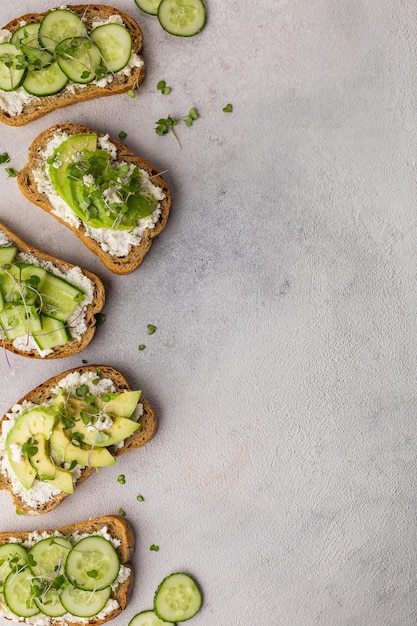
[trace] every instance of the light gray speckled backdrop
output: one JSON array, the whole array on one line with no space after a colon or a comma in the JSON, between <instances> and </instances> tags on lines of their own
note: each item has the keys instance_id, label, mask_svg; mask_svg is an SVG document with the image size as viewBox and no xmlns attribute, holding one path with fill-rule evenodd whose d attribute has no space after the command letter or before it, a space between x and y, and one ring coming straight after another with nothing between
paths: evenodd
<instances>
[{"instance_id":1,"label":"light gray speckled backdrop","mask_svg":"<svg viewBox=\"0 0 417 626\"><path fill-rule=\"evenodd\" d=\"M60 110L25 127L0 129L0 152L8 150L17 169L25 163L27 146L41 130L56 122L79 122L116 135L122 129L129 133L125 143L163 170L174 195L169 224L135 274L114 276L68 231L19 195L15 181L1 172L0 218L28 242L98 273L108 289L107 320L83 354L63 361L36 362L11 355L11 369L1 357L1 414L24 393L47 378L86 360L120 368L156 407L160 417L160 431L148 446L119 460L118 466L98 472L52 513L37 519L17 517L6 492L0 496L0 530L51 527L124 508L135 527L137 578L131 605L113 626L124 626L136 612L151 607L154 588L169 572L184 569L196 576L206 600L192 626L413 626L416 621L417 601L416 444L417 424L417 169L417 9L413 0L229 0L207 0L209 21L200 36L185 41L162 32L155 18L142 14L132 0L114 0L114 5L136 17L143 28L148 75L135 101L123 95ZM153 122L162 116L183 114L194 104L202 117L190 128L178 127L181 150L170 137L157 137ZM47 0L1 3L2 24L27 11L49 9ZM173 89L165 98L154 87L163 78ZM158 326L152 338L145 333L148 322ZM232 115L221 110L229 101L235 106ZM126 473L126 486L117 484L118 473ZM152 543L160 545L159 553L148 550Z\"/></svg>"}]
</instances>

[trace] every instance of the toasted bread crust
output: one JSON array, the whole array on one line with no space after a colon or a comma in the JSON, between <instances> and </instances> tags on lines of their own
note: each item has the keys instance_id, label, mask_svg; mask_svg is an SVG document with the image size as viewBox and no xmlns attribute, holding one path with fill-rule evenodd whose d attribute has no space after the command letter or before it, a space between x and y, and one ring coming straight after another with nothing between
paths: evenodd
<instances>
[{"instance_id":1,"label":"toasted bread crust","mask_svg":"<svg viewBox=\"0 0 417 626\"><path fill-rule=\"evenodd\" d=\"M116 548L121 564L130 569L130 576L125 582L119 585L111 597L118 601L119 607L110 613L104 619L92 618L88 621L89 626L97 626L111 620L122 612L126 607L128 603L133 585L134 579L134 570L131 561L133 556L135 540L133 530L129 522L120 516L109 515L65 526L55 529L48 529L37 531L40 534L47 533L53 535L56 530L65 536L70 533L76 532L93 534L106 526L110 535L114 538L120 540L120 545ZM25 541L31 532L23 532L0 532L0 545L7 543L14 539L15 540ZM68 623L61 618L51 619L51 626L64 626ZM86 626L81 622L71 621L71 626Z\"/></svg>"},{"instance_id":2,"label":"toasted bread crust","mask_svg":"<svg viewBox=\"0 0 417 626\"><path fill-rule=\"evenodd\" d=\"M129 383L123 374L110 366L102 365L88 365L68 370L47 380L18 400L18 404L28 401L38 404L42 404L52 398L52 390L62 378L73 372L81 373L100 370L102 378L108 378L112 380L118 392L131 390ZM158 419L155 412L147 400L141 395L140 402L143 406L143 414L140 419L141 426L138 430L125 440L123 447L119 448L115 446L109 447L109 451L116 457L146 444L154 437L158 426ZM58 506L69 494L61 492L46 503L35 508L30 507L19 495L14 493L10 478L6 475L0 473L0 490L4 489L9 491L16 508L24 514L34 516L44 514ZM77 487L97 470L86 467L82 471L80 476L74 485L74 494ZM0 432L3 422L7 419L5 415L0 419Z\"/></svg>"},{"instance_id":3,"label":"toasted bread crust","mask_svg":"<svg viewBox=\"0 0 417 626\"><path fill-rule=\"evenodd\" d=\"M34 100L25 105L23 112L13 116L5 110L0 108L0 122L12 126L22 126L47 114L57 109L80 102L107 96L124 93L135 88L142 83L146 74L146 64L142 56L143 63L142 67L134 67L128 77L122 74L115 75L112 82L103 87L93 84L89 84L85 87L73 93L65 89L57 94ZM106 5L92 4L88 5L72 5L67 8L85 18L87 25L91 27L92 22L98 19L105 20L116 14L121 16L124 24L129 30L132 37L132 51L139 54L142 48L143 39L141 29L134 19L122 11ZM39 13L29 13L21 16L9 22L3 28L13 32L19 28L22 21L28 23L39 22L49 11Z\"/></svg>"},{"instance_id":4,"label":"toasted bread crust","mask_svg":"<svg viewBox=\"0 0 417 626\"><path fill-rule=\"evenodd\" d=\"M53 213L53 209L46 194L39 192L34 177L33 170L39 167L43 161L41 156L52 137L58 132L66 133L70 135L81 133L93 133L102 138L106 134L81 125L73 124L57 124L43 131L32 143L29 149L27 164L20 170L17 180L20 189L27 199L46 211L72 231L90 250L96 254L109 270L116 274L127 274L133 272L142 262L151 245L154 238L165 228L169 215L171 203L171 196L168 186L156 168L147 161L131 152L125 145L116 139L110 138L111 142L116 146L118 154L117 159L135 165L139 168L145 170L152 178L152 182L163 190L165 197L160 203L161 215L154 228L146 229L139 244L132 247L128 255L121 257L117 257L103 251L99 243L86 235L86 229L81 221L79 228L74 228L58 216Z\"/></svg>"},{"instance_id":5,"label":"toasted bread crust","mask_svg":"<svg viewBox=\"0 0 417 626\"><path fill-rule=\"evenodd\" d=\"M0 340L1 346L13 353L29 358L44 359L51 359L62 358L76 354L83 350L92 341L96 328L96 322L95 315L101 311L105 302L105 288L100 278L87 270L82 269L83 274L91 280L94 285L94 295L93 302L86 308L86 320L87 330L79 340L74 340L61 346L57 346L52 353L42 357L36 349L28 350L20 350L13 345L13 340L4 339ZM0 223L0 233L3 232L13 245L17 247L18 251L30 254L42 261L46 261L50 262L59 269L64 272L76 267L70 263L49 255L38 249L33 246L27 244L1 222Z\"/></svg>"}]
</instances>

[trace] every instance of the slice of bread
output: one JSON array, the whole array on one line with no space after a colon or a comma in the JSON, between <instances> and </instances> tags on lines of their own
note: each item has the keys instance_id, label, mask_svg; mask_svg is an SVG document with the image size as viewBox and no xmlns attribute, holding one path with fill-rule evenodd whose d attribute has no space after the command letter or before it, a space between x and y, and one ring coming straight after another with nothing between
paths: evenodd
<instances>
[{"instance_id":1,"label":"slice of bread","mask_svg":"<svg viewBox=\"0 0 417 626\"><path fill-rule=\"evenodd\" d=\"M147 172L154 185L162 190L164 197L160 202L160 216L153 228L147 228L143 233L139 244L131 246L130 251L124 256L115 256L104 250L98 242L88 235L85 224L80 220L77 228L72 226L62 218L54 214L53 206L45 192L39 191L34 172L45 164L43 155L48 144L58 133L69 135L80 133L95 134L99 137L107 137L104 133L76 124L59 124L46 129L34 140L29 149L28 162L20 171L17 179L20 190L28 200L42 208L74 232L85 245L96 254L110 271L117 274L128 274L135 270L142 262L151 245L154 238L165 228L169 215L171 203L171 197L169 189L165 181L153 165L133 153L120 141L110 138L111 143L117 148L117 162L122 161L134 165Z\"/></svg>"},{"instance_id":2,"label":"slice of bread","mask_svg":"<svg viewBox=\"0 0 417 626\"><path fill-rule=\"evenodd\" d=\"M13 353L30 358L49 359L62 358L76 354L83 350L92 340L96 329L96 320L95 315L101 311L105 302L105 288L100 278L96 275L84 269L81 269L82 273L91 280L94 286L94 293L92 302L86 308L85 320L87 329L80 339L76 339L61 346L58 346L50 353L42 357L36 348L28 350L15 347L12 340L0 337L1 346ZM10 244L16 246L19 252L30 254L41 262L49 262L65 274L71 269L77 267L70 263L49 255L34 247L27 244L0 221L0 236L3 234Z\"/></svg>"},{"instance_id":3,"label":"slice of bread","mask_svg":"<svg viewBox=\"0 0 417 626\"><path fill-rule=\"evenodd\" d=\"M55 529L48 529L34 532L39 536L52 536L57 532L64 536L75 533L86 534L97 534L104 528L112 538L117 540L121 543L116 549L121 564L130 570L130 574L125 582L120 583L112 593L111 598L117 601L119 606L115 608L103 618L93 617L88 620L88 626L98 626L116 617L125 609L129 601L134 581L134 569L131 561L134 551L135 539L132 527L128 521L120 516L109 515L68 525ZM17 531L19 532L0 532L0 545L12 542L20 543L29 540L34 535L30 532ZM64 626L68 623L62 618L50 618L49 626ZM74 626L85 626L86 622L82 620L78 622L72 620L67 625ZM21 619L27 623L31 623L31 618ZM33 617L35 623L39 615Z\"/></svg>"},{"instance_id":4,"label":"slice of bread","mask_svg":"<svg viewBox=\"0 0 417 626\"><path fill-rule=\"evenodd\" d=\"M53 396L53 390L60 381L72 373L99 372L99 378L109 379L113 382L117 393L131 390L129 383L122 373L109 366L103 365L88 365L77 368L71 369L49 379L28 393L16 403L21 404L26 401L36 404L42 404L51 400ZM112 446L108 448L114 457L118 457L123 454L142 446L149 442L157 432L158 422L156 414L146 399L141 396L139 401L143 408L143 413L140 417L140 428L125 440L122 447ZM62 491L43 504L35 506L28 504L21 495L14 492L11 477L5 473L0 471L0 490L9 490L16 509L26 515L40 515L48 512L60 504L69 494ZM74 485L74 497L76 488L97 470L91 467L84 467ZM7 419L6 413L0 420L0 434Z\"/></svg>"},{"instance_id":5,"label":"slice of bread","mask_svg":"<svg viewBox=\"0 0 417 626\"><path fill-rule=\"evenodd\" d=\"M120 72L114 75L112 82L102 87L93 83L89 83L85 87L73 90L65 89L57 94L33 99L25 104L22 112L14 115L0 106L0 121L11 126L22 126L51 112L56 109L91 99L123 93L136 89L146 76L146 64L142 56L140 58L143 64L139 67L134 67L128 76ZM132 52L139 54L142 48L143 39L141 29L134 19L122 11L109 6L98 4L91 4L87 5L73 5L67 6L70 10L83 17L90 28L93 22L99 20L104 21L115 15L119 15L130 32L132 39ZM7 23L3 28L13 33L24 23L40 22L48 11L41 13L31 13L23 15Z\"/></svg>"}]
</instances>

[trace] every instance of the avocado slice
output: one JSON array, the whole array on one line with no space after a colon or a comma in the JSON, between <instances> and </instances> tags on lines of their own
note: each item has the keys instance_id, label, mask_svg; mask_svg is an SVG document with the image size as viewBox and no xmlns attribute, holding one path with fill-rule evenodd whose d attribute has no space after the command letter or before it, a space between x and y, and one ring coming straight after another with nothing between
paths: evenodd
<instances>
[{"instance_id":1,"label":"avocado slice","mask_svg":"<svg viewBox=\"0 0 417 626\"><path fill-rule=\"evenodd\" d=\"M32 466L35 470L40 480L48 479L50 480L54 478L56 473L56 467L50 458L49 451L46 438L41 434L36 434L36 446L37 450L29 459Z\"/></svg>"},{"instance_id":2,"label":"avocado slice","mask_svg":"<svg viewBox=\"0 0 417 626\"><path fill-rule=\"evenodd\" d=\"M56 412L52 409L40 406L27 411L20 415L6 437L6 447L9 461L11 466L19 481L25 489L30 489L36 477L36 471L32 465L27 454L23 453L22 448L33 436L36 440L36 435L43 435L47 440L51 435L57 416ZM16 450L21 451L20 458L15 455Z\"/></svg>"},{"instance_id":3,"label":"avocado slice","mask_svg":"<svg viewBox=\"0 0 417 626\"><path fill-rule=\"evenodd\" d=\"M111 427L103 430L91 428L80 420L76 424L72 429L73 433L77 432L83 435L83 443L96 446L97 447L106 447L120 442L124 440L134 433L140 426L140 424L130 419L119 416L116 416L113 420Z\"/></svg>"},{"instance_id":4,"label":"avocado slice","mask_svg":"<svg viewBox=\"0 0 417 626\"><path fill-rule=\"evenodd\" d=\"M85 467L95 467L110 466L115 464L116 460L106 448L83 448L72 443L70 436L65 430L62 424L57 424L52 433L50 440L51 447L59 456L64 461L70 462L75 461L79 464Z\"/></svg>"},{"instance_id":5,"label":"avocado slice","mask_svg":"<svg viewBox=\"0 0 417 626\"><path fill-rule=\"evenodd\" d=\"M73 494L74 490L73 480L71 472L62 468L56 467L56 471L55 475L53 479L45 479L45 482L47 482L51 485L66 493Z\"/></svg>"},{"instance_id":6,"label":"avocado slice","mask_svg":"<svg viewBox=\"0 0 417 626\"><path fill-rule=\"evenodd\" d=\"M77 156L87 151L94 151L97 147L97 135L93 134L79 133L71 136L64 140L54 152L49 164L49 173L50 179L57 193L73 208L72 203L72 197L67 197L68 189L67 167L74 161Z\"/></svg>"},{"instance_id":7,"label":"avocado slice","mask_svg":"<svg viewBox=\"0 0 417 626\"><path fill-rule=\"evenodd\" d=\"M97 399L97 405L104 409L106 413L126 418L130 418L137 406L141 394L141 390L134 391L127 391L115 394L105 394L106 402L102 397ZM110 397L109 401L106 397Z\"/></svg>"}]
</instances>

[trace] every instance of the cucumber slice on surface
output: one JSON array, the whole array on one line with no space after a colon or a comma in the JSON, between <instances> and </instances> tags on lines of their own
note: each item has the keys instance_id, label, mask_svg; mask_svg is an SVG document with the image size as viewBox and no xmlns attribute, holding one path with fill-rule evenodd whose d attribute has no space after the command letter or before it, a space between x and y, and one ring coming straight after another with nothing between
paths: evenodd
<instances>
[{"instance_id":1,"label":"cucumber slice on surface","mask_svg":"<svg viewBox=\"0 0 417 626\"><path fill-rule=\"evenodd\" d=\"M8 607L12 612L21 617L30 617L39 613L39 609L34 602L32 591L33 576L30 569L27 567L16 573L11 571L4 584L4 598Z\"/></svg>"},{"instance_id":2,"label":"cucumber slice on surface","mask_svg":"<svg viewBox=\"0 0 417 626\"><path fill-rule=\"evenodd\" d=\"M23 87L29 94L40 97L53 95L62 91L68 82L68 78L60 68L56 61L47 67L37 70L29 70L26 75L22 84Z\"/></svg>"},{"instance_id":3,"label":"cucumber slice on surface","mask_svg":"<svg viewBox=\"0 0 417 626\"><path fill-rule=\"evenodd\" d=\"M12 91L18 88L22 82L26 71L26 66L20 62L19 57L22 56L22 52L13 43L2 43L0 46L0 90L7 91Z\"/></svg>"},{"instance_id":4,"label":"cucumber slice on surface","mask_svg":"<svg viewBox=\"0 0 417 626\"><path fill-rule=\"evenodd\" d=\"M18 46L26 56L29 62L29 64L38 68L49 66L53 61L53 56L47 51L42 49L41 45L38 38L38 34L40 26L40 22L33 22L20 27L12 35L10 42Z\"/></svg>"},{"instance_id":5,"label":"cucumber slice on surface","mask_svg":"<svg viewBox=\"0 0 417 626\"><path fill-rule=\"evenodd\" d=\"M28 554L25 548L19 544L13 543L0 545L0 591L1 589L1 583L6 579L10 572L20 568L28 563Z\"/></svg>"},{"instance_id":6,"label":"cucumber slice on surface","mask_svg":"<svg viewBox=\"0 0 417 626\"><path fill-rule=\"evenodd\" d=\"M202 603L202 595L195 581L187 574L178 572L170 575L163 580L156 592L154 598L154 611L159 618L168 622L180 622L189 620L200 610Z\"/></svg>"},{"instance_id":7,"label":"cucumber slice on surface","mask_svg":"<svg viewBox=\"0 0 417 626\"><path fill-rule=\"evenodd\" d=\"M159 5L157 14L160 24L164 30L173 35L187 37L195 35L203 29L206 21L206 9L203 0L162 0Z\"/></svg>"},{"instance_id":8,"label":"cucumber slice on surface","mask_svg":"<svg viewBox=\"0 0 417 626\"><path fill-rule=\"evenodd\" d=\"M65 563L73 545L66 539L62 537L49 537L39 541L32 546L29 551L30 569L35 576L43 577L47 578L64 572Z\"/></svg>"},{"instance_id":9,"label":"cucumber slice on surface","mask_svg":"<svg viewBox=\"0 0 417 626\"><path fill-rule=\"evenodd\" d=\"M60 42L56 48L57 61L60 68L68 78L77 83L86 84L94 80L99 75L102 62L101 54L97 47L87 38L83 37L70 37Z\"/></svg>"},{"instance_id":10,"label":"cucumber slice on surface","mask_svg":"<svg viewBox=\"0 0 417 626\"><path fill-rule=\"evenodd\" d=\"M101 590L112 584L116 579L119 573L120 567L120 562L116 551L111 542L103 537L97 536L89 536L79 541L69 555L67 560L65 569L67 577L74 586L80 589L90 591L97 590Z\"/></svg>"},{"instance_id":11,"label":"cucumber slice on surface","mask_svg":"<svg viewBox=\"0 0 417 626\"><path fill-rule=\"evenodd\" d=\"M84 37L88 34L86 26L80 17L75 13L67 9L57 9L48 12L41 21L39 31L39 40L43 48L49 51L53 52L58 44L65 39L75 37Z\"/></svg>"},{"instance_id":12,"label":"cucumber slice on surface","mask_svg":"<svg viewBox=\"0 0 417 626\"><path fill-rule=\"evenodd\" d=\"M42 330L38 332L34 332L33 335L34 339L41 350L48 350L59 346L64 345L72 340L71 335L66 325L59 320L43 315L41 315L42 325Z\"/></svg>"},{"instance_id":13,"label":"cucumber slice on surface","mask_svg":"<svg viewBox=\"0 0 417 626\"><path fill-rule=\"evenodd\" d=\"M68 612L77 617L91 617L97 615L105 606L111 594L111 587L108 587L102 590L93 592L79 589L70 584L68 584L63 590L60 597L61 602Z\"/></svg>"},{"instance_id":14,"label":"cucumber slice on surface","mask_svg":"<svg viewBox=\"0 0 417 626\"><path fill-rule=\"evenodd\" d=\"M153 610L144 611L139 613L132 618L127 626L162 626L165 624L170 623L163 620L157 616Z\"/></svg>"},{"instance_id":15,"label":"cucumber slice on surface","mask_svg":"<svg viewBox=\"0 0 417 626\"><path fill-rule=\"evenodd\" d=\"M157 15L159 5L161 0L135 0L135 2L139 9L140 9L144 12L151 15Z\"/></svg>"},{"instance_id":16,"label":"cucumber slice on surface","mask_svg":"<svg viewBox=\"0 0 417 626\"><path fill-rule=\"evenodd\" d=\"M126 66L130 59L132 47L132 39L128 30L125 26L118 24L110 23L97 27L92 31L90 36L98 48L107 70L113 72L118 72Z\"/></svg>"}]
</instances>

